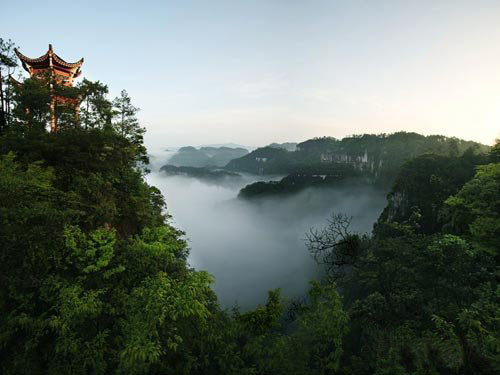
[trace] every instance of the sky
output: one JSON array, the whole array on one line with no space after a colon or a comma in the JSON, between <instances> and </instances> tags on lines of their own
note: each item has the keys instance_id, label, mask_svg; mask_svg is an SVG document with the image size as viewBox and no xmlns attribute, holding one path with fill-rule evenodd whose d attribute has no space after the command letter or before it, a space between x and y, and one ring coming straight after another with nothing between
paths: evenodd
<instances>
[{"instance_id":1,"label":"sky","mask_svg":"<svg viewBox=\"0 0 500 375\"><path fill-rule=\"evenodd\" d=\"M51 42L56 53L70 63L84 56L83 77L107 83L112 97L125 88L141 111L138 116L147 130L146 145L155 150L173 146L233 143L256 147L274 142L301 141L318 136L342 137L362 133L389 133L402 130L427 134L441 134L492 144L500 134L500 1L412 1L257 0L153 1L23 1L22 5L12 1L0 0L0 37L13 40L26 56L37 57L45 53Z\"/></svg>"}]
</instances>

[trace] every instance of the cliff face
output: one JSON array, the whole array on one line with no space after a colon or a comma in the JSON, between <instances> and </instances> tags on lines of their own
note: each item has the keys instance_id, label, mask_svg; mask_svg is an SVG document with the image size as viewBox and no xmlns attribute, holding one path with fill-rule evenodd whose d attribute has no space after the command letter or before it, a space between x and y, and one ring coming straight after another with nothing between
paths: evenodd
<instances>
[{"instance_id":1,"label":"cliff face","mask_svg":"<svg viewBox=\"0 0 500 375\"><path fill-rule=\"evenodd\" d=\"M459 157L442 156L429 154L423 155L409 161L402 166L398 172L391 190L388 196L388 203L377 224L379 228L395 222L406 224L424 233L430 234L441 230L442 220L441 208L445 199L459 190L464 183L472 177L477 166L486 161L485 155L475 155L471 153L467 153ZM420 220L423 216L427 220Z\"/></svg>"},{"instance_id":2,"label":"cliff face","mask_svg":"<svg viewBox=\"0 0 500 375\"><path fill-rule=\"evenodd\" d=\"M264 148L259 148L240 158L233 159L227 163L226 168L228 170L245 172L255 174L272 174L289 173L294 163L293 156L294 152L290 152L280 148L270 147L262 147Z\"/></svg>"},{"instance_id":3,"label":"cliff face","mask_svg":"<svg viewBox=\"0 0 500 375\"><path fill-rule=\"evenodd\" d=\"M393 182L399 168L407 161L424 154L432 154L444 156L459 156L469 149L474 153L480 153L489 150L486 146L473 142L440 136L424 136L414 133L407 133L402 132L389 135L367 135L347 137L341 140L328 137L312 139L298 144L296 150L291 152L270 147L260 148L241 158L230 161L226 167L231 170L259 174L290 174L294 173L325 174L335 173L340 169L344 171L347 167L354 171L362 173L376 182L388 186Z\"/></svg>"}]
</instances>

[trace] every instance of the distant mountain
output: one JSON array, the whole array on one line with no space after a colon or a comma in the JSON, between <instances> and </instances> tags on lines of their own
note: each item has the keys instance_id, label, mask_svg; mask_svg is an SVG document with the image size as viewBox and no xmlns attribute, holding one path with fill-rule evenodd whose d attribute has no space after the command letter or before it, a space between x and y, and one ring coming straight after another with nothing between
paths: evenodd
<instances>
[{"instance_id":1,"label":"distant mountain","mask_svg":"<svg viewBox=\"0 0 500 375\"><path fill-rule=\"evenodd\" d=\"M352 189L369 185L368 181L361 178L360 174L353 174L347 171L347 173L315 174L291 174L277 181L262 181L251 183L240 190L238 197L245 199L254 199L264 197L282 197L299 192L307 188L328 188L332 187Z\"/></svg>"},{"instance_id":2,"label":"distant mountain","mask_svg":"<svg viewBox=\"0 0 500 375\"><path fill-rule=\"evenodd\" d=\"M227 163L233 159L241 157L248 154L248 150L241 148L219 147L213 147L209 146L197 148L190 146L180 148L168 161L168 164L176 166L197 167L197 168L208 167L224 167Z\"/></svg>"},{"instance_id":3,"label":"distant mountain","mask_svg":"<svg viewBox=\"0 0 500 375\"><path fill-rule=\"evenodd\" d=\"M240 196L246 197L297 191L309 186L330 185L340 184L342 180L355 178L363 182L389 188L393 182L401 166L407 161L424 154L431 154L450 157L457 157L465 153L478 154L486 153L490 147L475 142L435 135L425 136L414 133L399 132L393 134L372 135L368 134L348 137L339 140L330 137L314 138L298 144L296 151L291 152L281 148L269 147L260 148L240 158L230 161L225 169L256 174L288 174L281 182L256 183L243 189Z\"/></svg>"},{"instance_id":4,"label":"distant mountain","mask_svg":"<svg viewBox=\"0 0 500 375\"><path fill-rule=\"evenodd\" d=\"M405 161L426 153L448 156L459 156L469 149L473 152L487 152L489 148L479 143L441 136L425 136L414 133L400 132L388 135L356 135L338 140L332 137L314 138L298 144L296 151L291 152L281 148L267 146L259 148L244 156L230 161L226 168L230 170L259 174L322 173L335 170L341 165L348 165L355 169L365 172L374 177L381 178L387 175L393 176L396 171Z\"/></svg>"},{"instance_id":5,"label":"distant mountain","mask_svg":"<svg viewBox=\"0 0 500 375\"><path fill-rule=\"evenodd\" d=\"M254 147L243 145L232 143L222 143L220 144L208 144L200 145L199 148L204 147L213 147L218 148L222 147L233 148L240 148L248 150L252 150L256 148L257 147Z\"/></svg>"}]
</instances>

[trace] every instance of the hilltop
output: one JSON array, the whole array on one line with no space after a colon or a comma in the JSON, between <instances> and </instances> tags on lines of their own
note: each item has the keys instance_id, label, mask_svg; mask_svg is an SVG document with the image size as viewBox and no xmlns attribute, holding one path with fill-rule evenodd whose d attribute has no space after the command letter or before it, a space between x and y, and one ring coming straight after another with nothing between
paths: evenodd
<instances>
[{"instance_id":1,"label":"hilltop","mask_svg":"<svg viewBox=\"0 0 500 375\"><path fill-rule=\"evenodd\" d=\"M272 194L278 194L294 192L310 186L330 186L339 184L348 179L352 183L353 179L364 184L372 184L387 189L391 186L401 166L407 161L422 155L429 154L451 157L458 157L467 153L475 155L486 153L490 147L474 142L437 135L425 136L415 133L398 132L393 134L369 135L371 134L356 135L339 140L331 137L314 138L298 144L296 151L287 151L280 148L268 147L260 148L244 156L229 162L226 167L227 170L259 174L281 174L287 176L280 181L265 183L255 183L244 188L239 196L247 198Z\"/></svg>"},{"instance_id":2,"label":"hilltop","mask_svg":"<svg viewBox=\"0 0 500 375\"><path fill-rule=\"evenodd\" d=\"M168 164L180 167L195 167L199 168L206 167L223 167L230 161L248 154L248 150L242 148L218 147L206 146L198 148L191 146L181 147L168 161Z\"/></svg>"}]
</instances>

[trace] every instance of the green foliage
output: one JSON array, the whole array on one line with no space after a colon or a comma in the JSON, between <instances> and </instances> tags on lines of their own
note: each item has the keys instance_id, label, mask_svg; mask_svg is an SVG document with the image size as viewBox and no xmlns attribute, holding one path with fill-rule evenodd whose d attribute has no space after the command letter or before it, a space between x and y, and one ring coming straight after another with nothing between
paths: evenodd
<instances>
[{"instance_id":1,"label":"green foliage","mask_svg":"<svg viewBox=\"0 0 500 375\"><path fill-rule=\"evenodd\" d=\"M351 318L351 332L346 341L344 363L348 372L359 374L396 372L412 374L429 373L469 373L479 359L484 370L475 372L489 374L495 363L493 354L474 353L465 339L460 317L480 300L487 272L478 272L485 260L462 238L451 235L442 235L434 239L412 236L377 240L361 259L353 265L353 272L342 280L344 299ZM479 341L487 341L491 334L484 330ZM497 311L489 311L485 319L491 322ZM493 298L494 294L490 289L488 298Z\"/></svg>"},{"instance_id":2,"label":"green foliage","mask_svg":"<svg viewBox=\"0 0 500 375\"><path fill-rule=\"evenodd\" d=\"M287 174L306 170L311 174L326 174L325 167L329 167L331 173L336 170L339 165L348 164L364 172L379 183L384 184L390 184L403 163L424 154L434 154L444 156L457 157L463 154L468 150L474 154L488 152L488 147L477 143L441 136L424 136L414 133L399 132L388 135L384 134L376 135L370 134L356 135L339 140L329 137L315 138L298 144L296 151L291 152L270 147L260 148L243 157L233 160L226 166L230 169L253 173L276 174ZM267 158L264 163L261 158Z\"/></svg>"},{"instance_id":3,"label":"green foliage","mask_svg":"<svg viewBox=\"0 0 500 375\"><path fill-rule=\"evenodd\" d=\"M304 374L333 374L339 369L342 352L342 341L347 331L348 315L342 308L340 297L334 287L313 282L308 295L308 301L301 304L294 315L294 320L290 323L282 319L283 307L283 302L278 291L270 291L267 305L258 307L253 311L242 313L236 311L232 322L229 340L233 344L228 347L232 350L230 355L231 361L229 368L225 363L222 373L235 374Z\"/></svg>"},{"instance_id":4,"label":"green foliage","mask_svg":"<svg viewBox=\"0 0 500 375\"><path fill-rule=\"evenodd\" d=\"M348 165L339 165L333 173L324 166L321 168L315 168L316 173L312 174L307 170L291 174L277 181L257 182L249 184L240 190L238 197L244 199L253 200L265 197L281 198L286 197L310 187L317 188L353 188L366 186L367 182L359 171Z\"/></svg>"},{"instance_id":5,"label":"green foliage","mask_svg":"<svg viewBox=\"0 0 500 375\"><path fill-rule=\"evenodd\" d=\"M289 361L296 362L294 365L303 371L294 373L315 374L329 374L339 369L341 356L343 352L342 341L348 330L348 315L342 308L340 297L335 289L335 285L321 286L317 283L313 283L309 293L310 303L303 308L298 320L299 329L287 340L290 341L288 351L290 356Z\"/></svg>"},{"instance_id":6,"label":"green foliage","mask_svg":"<svg viewBox=\"0 0 500 375\"><path fill-rule=\"evenodd\" d=\"M101 228L90 234L89 238L77 227L66 226L63 235L66 247L70 252L66 259L68 263L72 265L80 272L84 274L89 274L97 272L107 267L112 259L114 254L114 248L116 241L115 232L107 230Z\"/></svg>"},{"instance_id":7,"label":"green foliage","mask_svg":"<svg viewBox=\"0 0 500 375\"><path fill-rule=\"evenodd\" d=\"M296 145L298 150L291 152L270 147L260 148L243 157L231 161L226 167L231 170L259 174L288 174L281 181L260 182L249 185L242 190L240 196L244 198L256 198L264 196L278 196L295 193L308 187L322 187L364 185L375 185L385 189L390 187L398 175L400 179L399 184L404 173L400 173L400 169L407 161L406 170L412 178L419 178L411 173L411 163L420 168L421 173L425 173L425 169L430 167L445 173L447 167L451 168L447 175L442 175L431 182L433 190L445 191L439 187L448 183L447 179L453 181L452 187L458 182L459 187L472 176L469 167L484 161L488 147L480 144L442 136L424 136L414 133L399 132L388 135L371 135L367 134L349 137L339 140L329 137L315 138ZM428 163L424 166L425 154L428 158ZM434 159L441 159L442 163L438 163ZM438 202L436 208L441 207ZM421 159L415 162L414 158Z\"/></svg>"},{"instance_id":8,"label":"green foliage","mask_svg":"<svg viewBox=\"0 0 500 375\"><path fill-rule=\"evenodd\" d=\"M11 127L16 127L22 124L29 130L35 130L44 129L49 120L50 89L48 83L48 77L41 77L29 78L24 81L22 85L15 85L13 98L14 106L13 112L14 120L11 124Z\"/></svg>"},{"instance_id":9,"label":"green foliage","mask_svg":"<svg viewBox=\"0 0 500 375\"><path fill-rule=\"evenodd\" d=\"M183 344L183 332L179 327L191 319L207 320L210 315L209 307L212 303L210 286L212 279L207 273L187 270L185 260L187 252L185 242L178 237L180 233L170 226L144 227L141 235L119 238L115 229L100 227L84 230L77 225L83 212L69 209L65 204L72 202L74 192L66 193L56 188L56 168L46 169L31 163L25 168L14 160L14 156L11 152L0 160L0 196L2 203L0 210L2 253L0 276L3 287L0 296L0 319L3 329L0 341L2 360L2 372L21 374L41 371L51 373L107 373L114 370L129 373L144 373L178 351Z\"/></svg>"},{"instance_id":10,"label":"green foliage","mask_svg":"<svg viewBox=\"0 0 500 375\"><path fill-rule=\"evenodd\" d=\"M103 128L107 126L111 126L111 120L113 115L112 110L112 104L105 98L108 93L108 87L100 82L98 81L94 82L84 79L77 86L81 100L80 113L81 125L85 128Z\"/></svg>"},{"instance_id":11,"label":"green foliage","mask_svg":"<svg viewBox=\"0 0 500 375\"><path fill-rule=\"evenodd\" d=\"M497 139L495 145L491 148L490 153L490 161L496 163L500 162L500 139Z\"/></svg>"},{"instance_id":12,"label":"green foliage","mask_svg":"<svg viewBox=\"0 0 500 375\"><path fill-rule=\"evenodd\" d=\"M497 256L500 246L497 239L500 238L500 163L492 163L479 167L475 177L464 185L462 189L455 195L448 198L445 203L446 203L445 213L449 216L449 229L454 232L466 235L479 247Z\"/></svg>"},{"instance_id":13,"label":"green foliage","mask_svg":"<svg viewBox=\"0 0 500 375\"><path fill-rule=\"evenodd\" d=\"M89 111L84 113L83 128L65 121L55 135L46 132L49 93L43 76L25 81L16 94L16 121L0 135L0 258L0 359L0 372L7 374L48 373L52 374L163 373L189 373L200 355L200 342L192 339L194 333L208 330L220 314L210 285L213 281L209 274L190 270L186 262L188 249L181 232L170 226L164 213L164 200L158 190L147 185L143 178L145 172L142 139L132 133L120 134L111 126L111 103L105 99L106 86L86 81L74 92L82 92Z\"/></svg>"},{"instance_id":14,"label":"green foliage","mask_svg":"<svg viewBox=\"0 0 500 375\"><path fill-rule=\"evenodd\" d=\"M15 44L10 40L5 40L0 37L0 134L10 122L11 118L11 101L12 97L11 82L11 74L13 74L17 66L17 62L14 54Z\"/></svg>"},{"instance_id":15,"label":"green foliage","mask_svg":"<svg viewBox=\"0 0 500 375\"><path fill-rule=\"evenodd\" d=\"M16 66L17 66L17 64L13 51L15 47L14 43L10 40L5 40L2 38L0 38L0 67L5 68L12 68Z\"/></svg>"},{"instance_id":16,"label":"green foliage","mask_svg":"<svg viewBox=\"0 0 500 375\"><path fill-rule=\"evenodd\" d=\"M394 214L395 194L391 193L388 207L381 216L371 239L362 242L356 257L345 257L341 243L351 235L348 228L330 225L319 237L309 238L309 250L318 250L317 244L323 245L324 259L340 260L351 272L335 272L336 279L341 288L344 305L350 316L349 332L344 341L344 354L341 361L341 371L351 374L490 374L498 372L500 354L498 330L498 221L500 210L498 202L500 183L498 163L479 166L475 175L466 183L467 176L472 174L475 158L465 155L460 158L420 157L404 166L395 186L396 193L406 195L398 203L400 211ZM401 208L406 201L418 208L402 214ZM445 225L430 226L428 230L421 230L431 223L441 223ZM432 184L437 177L447 183Z\"/></svg>"},{"instance_id":17,"label":"green foliage","mask_svg":"<svg viewBox=\"0 0 500 375\"><path fill-rule=\"evenodd\" d=\"M404 164L401 168L388 198L388 204L381 216L375 228L375 233L389 233L399 222L407 225L417 232L429 234L439 232L442 226L441 208L445 200L460 189L464 183L473 177L476 166L486 162L485 156L467 152L460 157L449 157L429 154L418 157Z\"/></svg>"},{"instance_id":18,"label":"green foliage","mask_svg":"<svg viewBox=\"0 0 500 375\"><path fill-rule=\"evenodd\" d=\"M309 232L307 247L315 259L326 267L324 283L314 282L306 298L288 305L278 290L271 290L266 304L249 311L222 312L210 287L214 280L208 273L191 269L187 264L188 248L182 232L170 225L161 193L144 182L146 155L135 107L125 91L112 103L106 98L107 86L85 80L76 88L64 93L82 99L81 123L70 113L58 112L61 128L55 135L47 132L49 93L46 77L35 77L16 89L11 119L0 135L0 372L4 374L283 374L424 375L437 374L495 374L500 372L498 257L500 230L500 167L497 143L486 157L477 154L481 146L451 138L404 133L347 137L340 141L328 137L300 143L296 152L273 148L259 149L239 160L250 171L259 163L257 173L284 170L297 173L285 179L282 185L301 183L301 174L323 172L334 165L338 172L383 180L399 171L388 204L371 237L349 232L350 218L333 214L324 230ZM0 39L0 65L9 67L8 45ZM321 155L344 161L325 166L316 159Z\"/></svg>"},{"instance_id":19,"label":"green foliage","mask_svg":"<svg viewBox=\"0 0 500 375\"><path fill-rule=\"evenodd\" d=\"M130 144L134 146L138 161L142 163L142 167L145 168L149 161L146 150L143 144L143 136L145 132L145 128L140 126L136 115L139 110L140 109L132 105L131 99L126 91L122 89L120 96L115 98L112 103L113 109L113 116L115 120L112 125L117 133L128 140Z\"/></svg>"}]
</instances>

